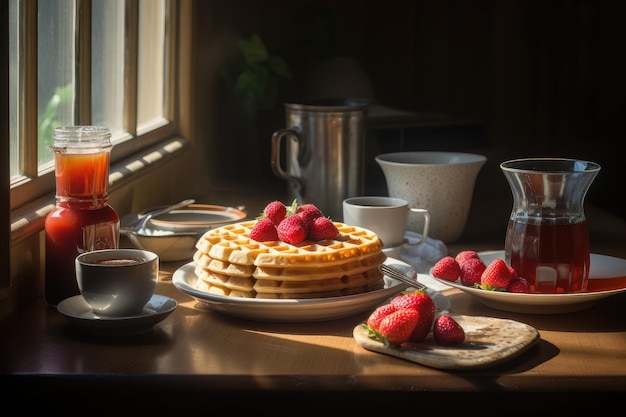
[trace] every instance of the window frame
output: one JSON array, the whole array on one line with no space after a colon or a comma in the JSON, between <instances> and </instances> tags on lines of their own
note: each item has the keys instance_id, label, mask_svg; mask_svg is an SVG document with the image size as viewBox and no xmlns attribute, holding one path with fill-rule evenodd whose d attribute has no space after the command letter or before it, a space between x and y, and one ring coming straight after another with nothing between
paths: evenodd
<instances>
[{"instance_id":1,"label":"window frame","mask_svg":"<svg viewBox=\"0 0 626 417\"><path fill-rule=\"evenodd\" d=\"M168 21L166 25L166 74L165 119L153 130L141 132L136 131L137 112L138 18L139 0L126 0L127 14L127 25L132 26L129 22L135 21L134 30L129 30L125 53L126 58L125 71L125 104L124 123L127 133L114 146L111 156L110 191L140 175L145 170L155 168L166 159L173 157L188 147L193 115L189 112L182 112L181 108L189 109L191 98L191 34L193 18L193 0L166 0ZM2 209L10 211L10 242L13 243L43 229L44 218L54 206L54 169L35 177L38 169L31 164L27 170L29 175L14 185L10 184L11 178L5 179L4 184L8 184L8 194L6 189L2 191L3 201L7 193L9 207ZM28 61L19 61L28 68L20 68L20 134L37 135L37 81L36 56L36 31L25 37L29 43L34 37L34 44L25 49L30 56ZM89 89L90 77L88 68L79 69L78 78L78 124L89 124L91 110ZM21 0L21 7L28 8L24 18L29 26L36 25L37 0ZM84 18L91 15L91 0L77 0L77 16ZM7 146L1 153L3 166L8 172L9 152L8 133L9 109L1 117L6 120L7 132ZM82 36L78 49L83 56L91 56L89 45ZM3 52L9 62L8 27L3 45ZM3 20L8 23L8 2L2 2L6 16ZM90 25L80 25L79 32L90 31ZM6 86L8 92L9 78L7 73ZM138 168L128 170L129 164ZM36 161L36 156L29 156Z\"/></svg>"}]
</instances>

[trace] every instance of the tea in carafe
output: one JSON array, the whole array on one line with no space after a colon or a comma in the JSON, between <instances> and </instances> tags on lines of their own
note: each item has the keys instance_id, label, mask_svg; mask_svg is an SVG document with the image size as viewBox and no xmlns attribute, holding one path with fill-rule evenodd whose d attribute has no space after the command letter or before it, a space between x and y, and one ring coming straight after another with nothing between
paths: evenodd
<instances>
[{"instance_id":1,"label":"tea in carafe","mask_svg":"<svg viewBox=\"0 0 626 417\"><path fill-rule=\"evenodd\" d=\"M530 283L531 293L571 293L587 291L590 263L590 245L586 218L584 212L584 199L590 186L600 169L599 165L593 162L559 158L530 158L504 162L500 166L512 190L514 204L508 223L505 241L505 261L515 269L518 275L525 278Z\"/></svg>"}]
</instances>

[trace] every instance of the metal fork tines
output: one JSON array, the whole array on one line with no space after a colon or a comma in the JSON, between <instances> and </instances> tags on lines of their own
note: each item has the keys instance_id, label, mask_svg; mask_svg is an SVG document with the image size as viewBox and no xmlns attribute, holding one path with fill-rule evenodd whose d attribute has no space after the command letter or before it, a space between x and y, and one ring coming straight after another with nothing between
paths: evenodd
<instances>
[{"instance_id":1,"label":"metal fork tines","mask_svg":"<svg viewBox=\"0 0 626 417\"><path fill-rule=\"evenodd\" d=\"M421 289L426 289L427 287L423 284L417 281L417 278L413 278L387 264L381 264L378 269L384 274L392 278L403 282L416 288ZM417 277L417 274L414 275Z\"/></svg>"}]
</instances>

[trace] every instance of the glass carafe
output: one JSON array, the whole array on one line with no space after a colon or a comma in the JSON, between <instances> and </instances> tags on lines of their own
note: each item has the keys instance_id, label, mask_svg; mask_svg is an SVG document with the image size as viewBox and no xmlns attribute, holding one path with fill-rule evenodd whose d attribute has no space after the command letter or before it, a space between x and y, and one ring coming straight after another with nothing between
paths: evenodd
<instances>
[{"instance_id":1,"label":"glass carafe","mask_svg":"<svg viewBox=\"0 0 626 417\"><path fill-rule=\"evenodd\" d=\"M584 199L592 182L600 170L600 166L593 162L572 159L556 158L529 158L503 162L500 166L511 188L513 197L513 207L508 223L505 240L505 261L516 270L517 274L527 279L533 293L570 293L586 291L589 276L590 258L590 247L587 223L584 211Z\"/></svg>"}]
</instances>

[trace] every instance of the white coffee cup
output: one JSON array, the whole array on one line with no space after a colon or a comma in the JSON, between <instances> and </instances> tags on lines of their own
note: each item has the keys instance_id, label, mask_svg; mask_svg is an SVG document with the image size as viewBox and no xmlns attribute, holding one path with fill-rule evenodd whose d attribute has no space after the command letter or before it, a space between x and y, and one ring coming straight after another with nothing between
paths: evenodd
<instances>
[{"instance_id":1,"label":"white coffee cup","mask_svg":"<svg viewBox=\"0 0 626 417\"><path fill-rule=\"evenodd\" d=\"M390 257L399 258L401 249L418 247L425 242L428 236L428 231L430 220L430 212L426 209L409 207L408 202L404 199L382 196L360 196L343 199L343 222L349 225L362 227L371 230L379 236L384 246L383 251ZM422 238L416 242L411 242L405 238L409 213L418 213L424 217L424 226L421 232Z\"/></svg>"},{"instance_id":2,"label":"white coffee cup","mask_svg":"<svg viewBox=\"0 0 626 417\"><path fill-rule=\"evenodd\" d=\"M144 307L152 297L157 285L159 269L159 259L157 254L149 251L137 249L106 249L83 253L77 256L75 261L76 277L80 292L95 314L111 316L128 316L140 314Z\"/></svg>"}]
</instances>

